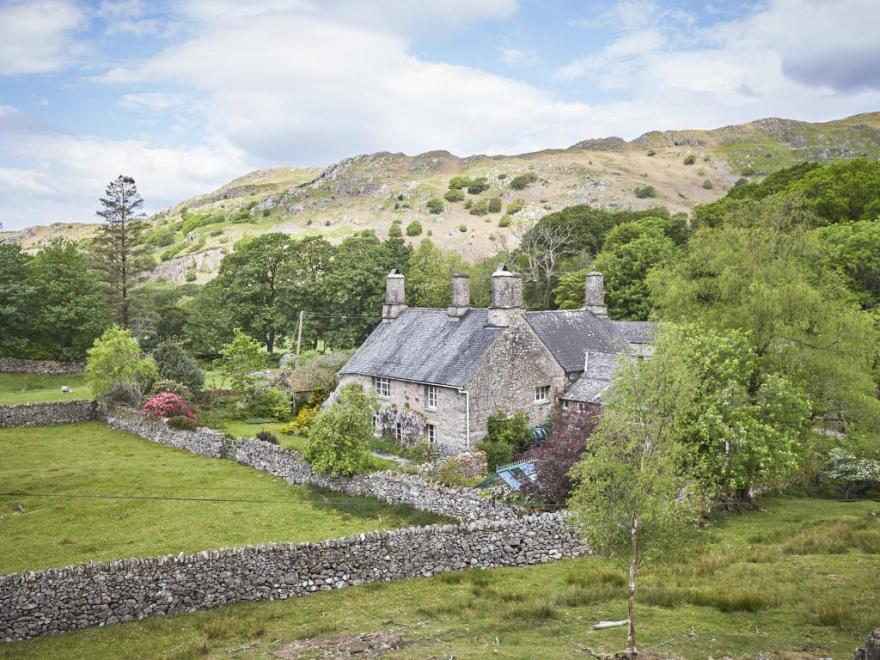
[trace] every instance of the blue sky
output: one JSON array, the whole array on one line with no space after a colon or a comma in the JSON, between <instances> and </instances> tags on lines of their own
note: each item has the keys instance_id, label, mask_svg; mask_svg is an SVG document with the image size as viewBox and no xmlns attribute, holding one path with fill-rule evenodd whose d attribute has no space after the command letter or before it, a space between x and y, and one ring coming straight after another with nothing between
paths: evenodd
<instances>
[{"instance_id":1,"label":"blue sky","mask_svg":"<svg viewBox=\"0 0 880 660\"><path fill-rule=\"evenodd\" d=\"M585 138L618 135L630 139L652 129L709 128L774 115L819 122L880 108L880 5L874 0L769 0L765 2L703 2L530 0L333 0L180 0L173 2L131 0L0 0L0 222L8 229L60 221L91 221L103 185L122 171L135 177L151 211L213 188L252 169L277 165L324 165L354 154L383 150L414 153L443 147L457 154L512 153L569 145Z\"/></svg>"}]
</instances>

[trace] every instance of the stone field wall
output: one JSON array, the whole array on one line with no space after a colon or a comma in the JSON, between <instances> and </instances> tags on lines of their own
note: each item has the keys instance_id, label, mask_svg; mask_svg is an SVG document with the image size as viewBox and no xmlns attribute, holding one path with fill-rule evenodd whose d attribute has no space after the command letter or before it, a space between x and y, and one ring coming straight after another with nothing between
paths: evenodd
<instances>
[{"instance_id":1,"label":"stone field wall","mask_svg":"<svg viewBox=\"0 0 880 660\"><path fill-rule=\"evenodd\" d=\"M0 357L0 373L24 373L50 375L59 374L78 374L84 371L85 363L80 361L69 361L71 362L30 360L4 357Z\"/></svg>"},{"instance_id":2,"label":"stone field wall","mask_svg":"<svg viewBox=\"0 0 880 660\"><path fill-rule=\"evenodd\" d=\"M94 420L99 418L99 411L96 402L87 400L73 400L62 402L34 403L15 405L0 405L0 427L12 427L50 425L81 422Z\"/></svg>"},{"instance_id":3,"label":"stone field wall","mask_svg":"<svg viewBox=\"0 0 880 660\"><path fill-rule=\"evenodd\" d=\"M348 478L333 478L314 475L309 465L297 452L255 439L244 439L237 442L230 456L238 462L283 478L289 483L312 485L355 496L374 497L391 504L405 504L440 515L461 520L495 520L514 517L520 513L514 508L481 496L474 490L466 488L446 487L418 476L386 471L358 475Z\"/></svg>"},{"instance_id":4,"label":"stone field wall","mask_svg":"<svg viewBox=\"0 0 880 660\"><path fill-rule=\"evenodd\" d=\"M114 409L106 412L105 421L111 427L124 430L154 442L182 449L198 455L215 458L223 458L226 454L227 439L222 433L205 428L201 428L196 431L187 431L172 429L162 423L145 419L139 412L118 409Z\"/></svg>"},{"instance_id":5,"label":"stone field wall","mask_svg":"<svg viewBox=\"0 0 880 660\"><path fill-rule=\"evenodd\" d=\"M213 550L193 554L127 560L0 576L0 640L8 641L179 612L189 612L241 601L288 598L370 582L425 576L473 567L525 566L586 554L586 550L569 532L561 514L542 514L522 518L376 532L319 543L273 544L245 548Z\"/></svg>"}]
</instances>

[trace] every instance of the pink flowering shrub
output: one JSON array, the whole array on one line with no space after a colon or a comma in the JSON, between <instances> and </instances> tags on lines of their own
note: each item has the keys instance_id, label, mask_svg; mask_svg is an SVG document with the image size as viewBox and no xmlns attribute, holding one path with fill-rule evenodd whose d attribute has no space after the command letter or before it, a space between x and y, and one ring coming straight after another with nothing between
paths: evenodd
<instances>
[{"instance_id":1,"label":"pink flowering shrub","mask_svg":"<svg viewBox=\"0 0 880 660\"><path fill-rule=\"evenodd\" d=\"M189 405L182 397L177 394L169 392L161 392L151 397L144 405L143 410L144 416L150 418L158 420L178 416L184 416L190 419L196 419L195 415L190 409Z\"/></svg>"}]
</instances>

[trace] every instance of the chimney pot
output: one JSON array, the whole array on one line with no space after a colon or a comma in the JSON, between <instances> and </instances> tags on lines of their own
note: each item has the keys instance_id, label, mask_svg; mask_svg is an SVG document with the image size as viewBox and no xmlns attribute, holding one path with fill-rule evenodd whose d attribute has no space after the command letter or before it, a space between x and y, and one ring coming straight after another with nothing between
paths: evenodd
<instances>
[{"instance_id":1,"label":"chimney pot","mask_svg":"<svg viewBox=\"0 0 880 660\"><path fill-rule=\"evenodd\" d=\"M469 275L465 274L454 274L451 279L452 293L452 297L451 304L448 309L449 316L458 319L465 315L470 307L469 279Z\"/></svg>"},{"instance_id":2,"label":"chimney pot","mask_svg":"<svg viewBox=\"0 0 880 660\"><path fill-rule=\"evenodd\" d=\"M501 264L492 276L492 305L489 311L489 325L504 327L510 325L511 318L522 311L523 301L523 288L521 275L510 270L507 264Z\"/></svg>"},{"instance_id":3,"label":"chimney pot","mask_svg":"<svg viewBox=\"0 0 880 660\"><path fill-rule=\"evenodd\" d=\"M391 320L397 318L402 311L407 307L405 297L405 281L404 277L397 268L391 270L386 278L386 286L385 301L383 305L382 314L383 320Z\"/></svg>"},{"instance_id":4,"label":"chimney pot","mask_svg":"<svg viewBox=\"0 0 880 660\"><path fill-rule=\"evenodd\" d=\"M585 304L584 309L591 311L597 316L607 318L608 314L604 299L604 278L602 273L597 271L592 271L586 275L585 292Z\"/></svg>"}]
</instances>

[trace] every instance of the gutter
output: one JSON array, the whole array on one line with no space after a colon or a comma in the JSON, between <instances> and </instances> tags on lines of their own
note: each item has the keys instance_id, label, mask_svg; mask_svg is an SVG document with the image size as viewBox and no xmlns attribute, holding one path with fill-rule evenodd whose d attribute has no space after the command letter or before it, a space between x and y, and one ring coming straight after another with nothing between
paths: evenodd
<instances>
[{"instance_id":1,"label":"gutter","mask_svg":"<svg viewBox=\"0 0 880 660\"><path fill-rule=\"evenodd\" d=\"M458 393L464 395L466 399L466 448L469 452L471 447L470 442L470 412L469 391L461 387L458 388Z\"/></svg>"}]
</instances>

